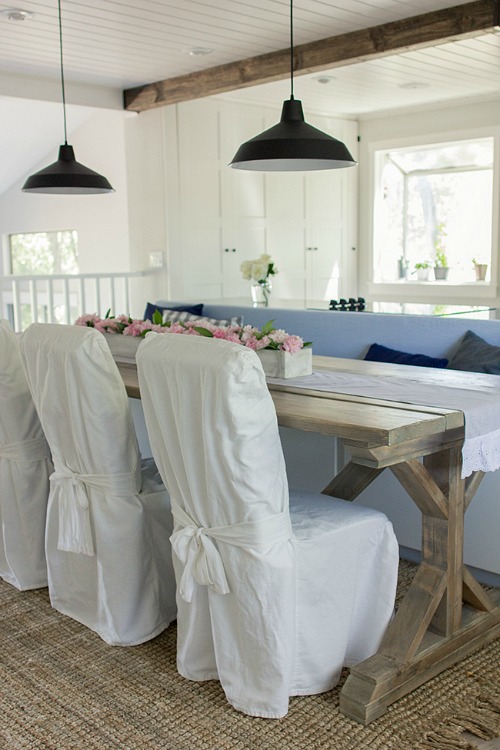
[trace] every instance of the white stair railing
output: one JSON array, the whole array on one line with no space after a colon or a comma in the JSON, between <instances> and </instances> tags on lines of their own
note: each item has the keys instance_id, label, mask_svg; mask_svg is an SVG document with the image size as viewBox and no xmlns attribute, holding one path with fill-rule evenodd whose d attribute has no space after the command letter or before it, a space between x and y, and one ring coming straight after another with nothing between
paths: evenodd
<instances>
[{"instance_id":1,"label":"white stair railing","mask_svg":"<svg viewBox=\"0 0 500 750\"><path fill-rule=\"evenodd\" d=\"M0 275L0 317L8 319L15 331L21 332L32 322L60 323L71 324L82 314L95 312L104 315L109 308L113 314L128 313L135 317L140 317L144 310L145 304L151 297L155 298L155 286L151 277L158 276L162 269L154 268L135 272L59 275ZM138 300L138 309L134 310L134 299Z\"/></svg>"}]
</instances>

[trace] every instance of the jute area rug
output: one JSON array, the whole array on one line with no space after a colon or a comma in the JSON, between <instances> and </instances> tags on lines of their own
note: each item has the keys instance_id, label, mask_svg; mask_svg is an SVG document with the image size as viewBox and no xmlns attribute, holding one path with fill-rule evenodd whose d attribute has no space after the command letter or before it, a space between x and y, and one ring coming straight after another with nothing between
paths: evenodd
<instances>
[{"instance_id":1,"label":"jute area rug","mask_svg":"<svg viewBox=\"0 0 500 750\"><path fill-rule=\"evenodd\" d=\"M292 698L288 716L280 720L255 719L236 712L228 705L218 682L192 683L178 676L175 666L175 626L144 645L128 648L110 647L88 629L51 609L46 589L21 593L0 580L0 750L195 750L394 750L470 750L475 747L463 734L486 740L500 736L500 640L496 640L390 707L385 715L365 728L341 715L338 709L338 696L347 672L336 689L320 696ZM415 568L402 562L399 591L405 590Z\"/></svg>"}]
</instances>

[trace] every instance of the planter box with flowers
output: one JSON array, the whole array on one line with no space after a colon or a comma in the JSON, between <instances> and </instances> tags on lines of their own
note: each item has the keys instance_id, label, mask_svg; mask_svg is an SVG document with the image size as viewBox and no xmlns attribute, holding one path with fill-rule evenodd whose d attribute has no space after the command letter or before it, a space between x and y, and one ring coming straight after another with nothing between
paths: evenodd
<instances>
[{"instance_id":1,"label":"planter box with flowers","mask_svg":"<svg viewBox=\"0 0 500 750\"><path fill-rule=\"evenodd\" d=\"M271 320L260 329L247 325L217 326L200 317L196 319L183 322L163 322L161 312L155 312L152 320L135 320L126 315L110 316L108 311L105 318L100 318L96 313L79 317L75 324L95 328L104 334L114 358L118 360L134 360L139 346L147 332L170 333L195 335L228 340L255 350L261 361L264 372L268 377L289 378L312 374L312 351L310 342L305 342L299 337L273 327Z\"/></svg>"}]
</instances>

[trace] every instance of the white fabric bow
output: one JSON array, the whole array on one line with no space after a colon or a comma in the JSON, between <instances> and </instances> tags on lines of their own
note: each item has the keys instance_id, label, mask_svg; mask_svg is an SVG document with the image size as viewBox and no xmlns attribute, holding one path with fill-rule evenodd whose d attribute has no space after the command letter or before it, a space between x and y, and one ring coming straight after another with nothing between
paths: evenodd
<instances>
[{"instance_id":1,"label":"white fabric bow","mask_svg":"<svg viewBox=\"0 0 500 750\"><path fill-rule=\"evenodd\" d=\"M92 556L94 551L91 527L88 488L93 488L115 497L136 495L137 491L134 474L130 472L110 475L86 474L79 474L72 471L58 459L54 458L55 470L50 479L58 495L59 503L59 529L57 549Z\"/></svg>"},{"instance_id":2,"label":"white fabric bow","mask_svg":"<svg viewBox=\"0 0 500 750\"><path fill-rule=\"evenodd\" d=\"M255 521L245 522L224 526L208 528L202 527L181 508L177 504L172 502L172 512L178 528L170 538L174 551L184 567L179 586L179 593L186 602L191 602L196 583L209 586L215 592L221 594L230 593L222 559L213 539L248 549L259 547L268 547L276 543L289 540L292 536L292 530L289 512L284 512Z\"/></svg>"},{"instance_id":3,"label":"white fabric bow","mask_svg":"<svg viewBox=\"0 0 500 750\"><path fill-rule=\"evenodd\" d=\"M16 461L36 461L50 458L50 452L45 437L43 436L11 443L7 443L0 445L0 458Z\"/></svg>"}]
</instances>

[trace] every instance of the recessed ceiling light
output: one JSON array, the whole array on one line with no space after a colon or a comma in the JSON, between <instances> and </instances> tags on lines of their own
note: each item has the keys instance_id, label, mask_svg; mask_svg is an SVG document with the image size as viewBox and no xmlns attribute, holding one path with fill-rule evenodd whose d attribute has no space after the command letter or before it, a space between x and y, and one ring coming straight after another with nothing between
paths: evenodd
<instances>
[{"instance_id":1,"label":"recessed ceiling light","mask_svg":"<svg viewBox=\"0 0 500 750\"><path fill-rule=\"evenodd\" d=\"M429 84L423 82L417 81L411 81L405 83L399 84L399 88L404 89L420 89L429 87Z\"/></svg>"},{"instance_id":2,"label":"recessed ceiling light","mask_svg":"<svg viewBox=\"0 0 500 750\"><path fill-rule=\"evenodd\" d=\"M320 76L315 79L318 83L326 85L327 84L336 79L332 76Z\"/></svg>"},{"instance_id":3,"label":"recessed ceiling light","mask_svg":"<svg viewBox=\"0 0 500 750\"><path fill-rule=\"evenodd\" d=\"M8 8L0 11L0 15L4 16L10 21L22 21L32 19L34 15L32 12L14 8Z\"/></svg>"},{"instance_id":4,"label":"recessed ceiling light","mask_svg":"<svg viewBox=\"0 0 500 750\"><path fill-rule=\"evenodd\" d=\"M204 47L195 47L189 50L189 54L192 56L201 56L208 55L212 54L214 50L212 48Z\"/></svg>"}]
</instances>

